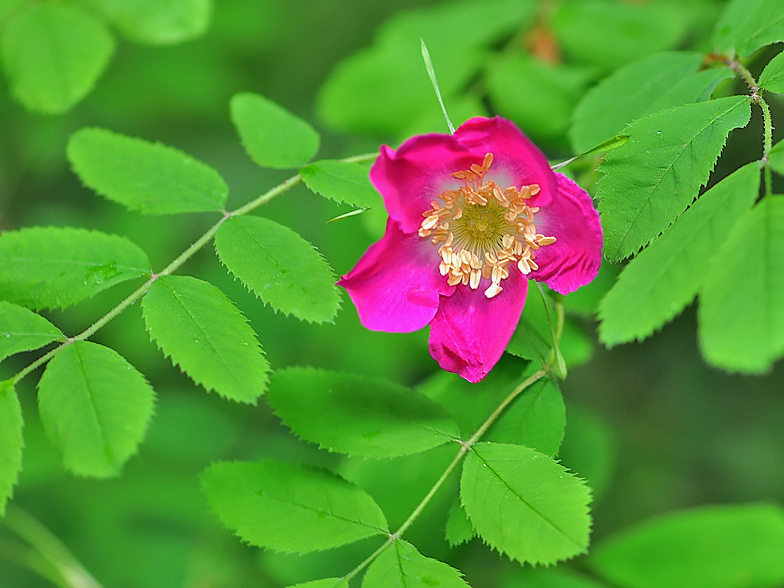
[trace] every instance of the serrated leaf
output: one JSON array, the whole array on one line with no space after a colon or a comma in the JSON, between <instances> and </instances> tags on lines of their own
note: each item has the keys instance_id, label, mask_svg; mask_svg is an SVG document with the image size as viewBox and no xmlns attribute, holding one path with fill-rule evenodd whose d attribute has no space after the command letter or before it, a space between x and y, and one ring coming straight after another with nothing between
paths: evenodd
<instances>
[{"instance_id":1,"label":"serrated leaf","mask_svg":"<svg viewBox=\"0 0 784 588\"><path fill-rule=\"evenodd\" d=\"M772 148L769 154L769 163L772 169L781 175L784 175L784 140L779 140Z\"/></svg>"},{"instance_id":2,"label":"serrated leaf","mask_svg":"<svg viewBox=\"0 0 784 588\"><path fill-rule=\"evenodd\" d=\"M385 458L420 452L452 441L459 437L459 427L442 407L425 396L386 380L308 368L291 368L273 373L267 397L270 403L284 423L300 437L329 450L360 457Z\"/></svg>"},{"instance_id":3,"label":"serrated leaf","mask_svg":"<svg viewBox=\"0 0 784 588\"><path fill-rule=\"evenodd\" d=\"M300 167L309 161L319 149L320 137L310 124L292 114L280 106L261 95L249 93L241 93L233 96L230 102L231 119L239 134L244 148L253 161L261 167L284 169Z\"/></svg>"},{"instance_id":4,"label":"serrated leaf","mask_svg":"<svg viewBox=\"0 0 784 588\"><path fill-rule=\"evenodd\" d=\"M457 499L451 507L448 517L445 530L445 536L451 547L455 547L469 541L476 536L475 532L467 515L463 507Z\"/></svg>"},{"instance_id":5,"label":"serrated leaf","mask_svg":"<svg viewBox=\"0 0 784 588\"><path fill-rule=\"evenodd\" d=\"M269 366L254 332L243 315L219 289L204 281L188 276L162 276L153 283L142 301L142 310L147 330L165 354L197 383L229 399L253 404L267 387Z\"/></svg>"},{"instance_id":6,"label":"serrated leaf","mask_svg":"<svg viewBox=\"0 0 784 588\"><path fill-rule=\"evenodd\" d=\"M157 0L94 0L124 37L130 40L146 44L163 45L175 44L201 36L208 28L212 10L212 0L168 0L164 2Z\"/></svg>"},{"instance_id":7,"label":"serrated leaf","mask_svg":"<svg viewBox=\"0 0 784 588\"><path fill-rule=\"evenodd\" d=\"M58 114L67 111L84 98L105 69L114 51L114 40L106 26L88 12L74 5L57 3L34 3L28 9L17 14L7 23L2 39L2 55L4 68L9 80L12 94L29 110L52 114Z\"/></svg>"},{"instance_id":8,"label":"serrated leaf","mask_svg":"<svg viewBox=\"0 0 784 588\"><path fill-rule=\"evenodd\" d=\"M628 126L624 133L630 135L629 141L623 146L608 153L599 169L605 174L596 185L605 238L604 254L613 262L634 254L665 230L695 199L701 186L705 184L731 130L746 125L751 117L748 97L733 96L673 108L641 118Z\"/></svg>"},{"instance_id":9,"label":"serrated leaf","mask_svg":"<svg viewBox=\"0 0 784 588\"><path fill-rule=\"evenodd\" d=\"M398 539L377 556L373 563L369 566L362 583L362 588L469 588L468 584L463 580L461 572L438 560L426 557L420 554L414 546L402 540Z\"/></svg>"},{"instance_id":10,"label":"serrated leaf","mask_svg":"<svg viewBox=\"0 0 784 588\"><path fill-rule=\"evenodd\" d=\"M719 81L716 77L733 75L731 71L725 68L709 70L695 74L703 58L701 54L689 52L663 52L644 57L619 69L587 93L574 112L574 123L570 132L573 148L578 153L582 153L605 140L618 134L631 122L645 115L674 106L696 101L709 88ZM707 72L711 72L708 79L704 79Z\"/></svg>"},{"instance_id":11,"label":"serrated leaf","mask_svg":"<svg viewBox=\"0 0 784 588\"><path fill-rule=\"evenodd\" d=\"M666 3L621 3L611 0L572 0L563 3L554 14L550 22L559 47L574 61L596 65L607 70L613 70L643 56L677 46L688 31L690 14L679 6Z\"/></svg>"},{"instance_id":12,"label":"serrated leaf","mask_svg":"<svg viewBox=\"0 0 784 588\"><path fill-rule=\"evenodd\" d=\"M739 217L752 206L758 195L760 179L759 162L753 162L741 168L714 186L700 197L669 230L643 251L624 268L613 287L602 300L599 307L600 341L609 347L636 339L643 340L683 310L694 298L708 275L711 261Z\"/></svg>"},{"instance_id":13,"label":"serrated leaf","mask_svg":"<svg viewBox=\"0 0 784 588\"><path fill-rule=\"evenodd\" d=\"M588 545L591 523L589 512L590 491L583 483L550 457L523 446L485 443L475 444L466 457L461 478L461 501L478 535L492 547L522 563L549 565L585 552Z\"/></svg>"},{"instance_id":14,"label":"serrated leaf","mask_svg":"<svg viewBox=\"0 0 784 588\"><path fill-rule=\"evenodd\" d=\"M300 319L320 323L332 320L340 305L340 296L335 285L336 278L331 268L313 246L292 230L269 219L247 215L229 218L220 228L215 237L215 247L221 261L244 285L276 310L293 315Z\"/></svg>"},{"instance_id":15,"label":"serrated leaf","mask_svg":"<svg viewBox=\"0 0 784 588\"><path fill-rule=\"evenodd\" d=\"M768 63L763 71L760 75L759 82L760 87L771 92L778 93L784 93L784 52L781 52Z\"/></svg>"},{"instance_id":16,"label":"serrated leaf","mask_svg":"<svg viewBox=\"0 0 784 588\"><path fill-rule=\"evenodd\" d=\"M713 42L717 52L732 55L748 56L758 49L766 45L780 41L784 41L784 0L730 0L724 9L716 25L713 37Z\"/></svg>"},{"instance_id":17,"label":"serrated leaf","mask_svg":"<svg viewBox=\"0 0 784 588\"><path fill-rule=\"evenodd\" d=\"M362 490L336 475L325 470L296 464L265 460L260 462L219 462L213 464L201 474L202 488L213 510L225 525L250 544L279 551L303 553L331 548L364 538L386 533L387 525L384 515L371 497Z\"/></svg>"},{"instance_id":18,"label":"serrated leaf","mask_svg":"<svg viewBox=\"0 0 784 588\"><path fill-rule=\"evenodd\" d=\"M62 332L44 318L23 307L12 304L4 301L0 301L0 361L9 356L19 352L38 349L56 340L64 341L66 339Z\"/></svg>"},{"instance_id":19,"label":"serrated leaf","mask_svg":"<svg viewBox=\"0 0 784 588\"><path fill-rule=\"evenodd\" d=\"M784 196L768 196L739 218L719 249L708 271L700 294L699 319L699 338L703 355L712 364L733 371L759 373L767 371L784 352L784 235Z\"/></svg>"},{"instance_id":20,"label":"serrated leaf","mask_svg":"<svg viewBox=\"0 0 784 588\"><path fill-rule=\"evenodd\" d=\"M322 579L297 584L287 588L348 588L348 581L340 578L326 578Z\"/></svg>"},{"instance_id":21,"label":"serrated leaf","mask_svg":"<svg viewBox=\"0 0 784 588\"><path fill-rule=\"evenodd\" d=\"M360 208L378 210L383 209L383 202L381 196L370 183L368 168L360 164L333 160L322 160L312 163L300 169L300 174L305 184L314 192L332 200L353 205Z\"/></svg>"},{"instance_id":22,"label":"serrated leaf","mask_svg":"<svg viewBox=\"0 0 784 588\"><path fill-rule=\"evenodd\" d=\"M128 208L146 214L171 214L207 211L222 211L228 195L228 188L220 175L211 167L169 146L119 134L101 128L84 128L73 134L68 142L67 155L75 172L85 184L103 196Z\"/></svg>"},{"instance_id":23,"label":"serrated leaf","mask_svg":"<svg viewBox=\"0 0 784 588\"><path fill-rule=\"evenodd\" d=\"M7 502L13 494L13 489L17 482L22 463L22 452L24 445L22 432L23 422L21 408L12 380L0 381L0 518L4 516Z\"/></svg>"},{"instance_id":24,"label":"serrated leaf","mask_svg":"<svg viewBox=\"0 0 784 588\"><path fill-rule=\"evenodd\" d=\"M117 475L125 462L135 453L143 437L154 408L154 391L140 373L123 358L113 350L92 342L75 341L50 360L38 384L38 397L41 419L47 434L62 455L65 466L75 474L102 478Z\"/></svg>"},{"instance_id":25,"label":"serrated leaf","mask_svg":"<svg viewBox=\"0 0 784 588\"><path fill-rule=\"evenodd\" d=\"M484 439L488 441L524 445L550 456L556 456L563 438L566 424L565 408L560 389L551 379L543 378L533 384L522 393L492 426ZM533 374L539 366L532 364L524 375L523 379Z\"/></svg>"},{"instance_id":26,"label":"serrated leaf","mask_svg":"<svg viewBox=\"0 0 784 588\"><path fill-rule=\"evenodd\" d=\"M556 319L549 296L543 297L537 289L531 287L521 317L508 345L506 351L516 356L540 363L548 359L553 343L550 321Z\"/></svg>"},{"instance_id":27,"label":"serrated leaf","mask_svg":"<svg viewBox=\"0 0 784 588\"><path fill-rule=\"evenodd\" d=\"M115 284L135 278L150 271L150 264L144 252L127 238L82 229L49 227L36 227L0 233L0 258L3 262L0 266L0 299L37 309L46 308L63 308L84 300Z\"/></svg>"},{"instance_id":28,"label":"serrated leaf","mask_svg":"<svg viewBox=\"0 0 784 588\"><path fill-rule=\"evenodd\" d=\"M607 539L594 548L588 562L594 570L617 585L632 588L719 588L772 587L781 585L784 580L784 513L779 506L764 504L748 504L705 507L673 513L635 526Z\"/></svg>"}]
</instances>

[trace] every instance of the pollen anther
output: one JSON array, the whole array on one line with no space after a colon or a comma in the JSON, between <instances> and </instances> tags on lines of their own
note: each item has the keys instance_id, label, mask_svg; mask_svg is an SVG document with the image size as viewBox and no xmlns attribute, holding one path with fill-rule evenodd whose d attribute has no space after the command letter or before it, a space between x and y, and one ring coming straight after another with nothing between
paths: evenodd
<instances>
[{"instance_id":1,"label":"pollen anther","mask_svg":"<svg viewBox=\"0 0 784 588\"><path fill-rule=\"evenodd\" d=\"M533 219L540 207L530 207L525 202L540 192L540 186L536 184L502 188L485 177L493 162L493 153L486 153L481 165L474 163L468 169L453 173L452 177L464 183L458 189L443 191L431 204L431 209L425 211L418 233L421 238L430 238L434 245L440 244L438 251L440 256L439 271L450 286L466 285L474 290L478 289L483 278L491 281L484 293L489 300L503 291L502 281L509 277L508 265L513 262L522 274L527 275L539 268L534 256L540 247L552 244L557 239L537 232Z\"/></svg>"}]
</instances>

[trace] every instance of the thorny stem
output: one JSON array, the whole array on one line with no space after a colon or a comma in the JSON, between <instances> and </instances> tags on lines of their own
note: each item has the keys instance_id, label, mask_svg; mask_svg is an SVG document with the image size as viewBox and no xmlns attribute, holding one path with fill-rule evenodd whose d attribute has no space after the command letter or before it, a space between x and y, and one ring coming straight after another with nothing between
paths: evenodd
<instances>
[{"instance_id":1,"label":"thorny stem","mask_svg":"<svg viewBox=\"0 0 784 588\"><path fill-rule=\"evenodd\" d=\"M271 189L250 202L233 211L225 212L222 218L218 221L159 273L152 274L147 281L92 325L81 333L67 340L33 362L16 374L11 384L15 385L27 375L51 359L74 341L85 341L101 328L146 294L150 287L159 277L172 274L213 238L223 223L231 217L244 215L252 211L302 182L302 177L298 174ZM352 163L359 163L373 160L378 156L375 152L342 159L341 161Z\"/></svg>"},{"instance_id":2,"label":"thorny stem","mask_svg":"<svg viewBox=\"0 0 784 588\"><path fill-rule=\"evenodd\" d=\"M36 519L13 504L9 504L3 522L10 530L23 539L31 546L33 550L27 550L14 544L12 552L16 552L15 561L19 562L63 588L101 588L101 584L94 579L50 530L45 527ZM8 554L7 550L3 548L3 553Z\"/></svg>"}]
</instances>

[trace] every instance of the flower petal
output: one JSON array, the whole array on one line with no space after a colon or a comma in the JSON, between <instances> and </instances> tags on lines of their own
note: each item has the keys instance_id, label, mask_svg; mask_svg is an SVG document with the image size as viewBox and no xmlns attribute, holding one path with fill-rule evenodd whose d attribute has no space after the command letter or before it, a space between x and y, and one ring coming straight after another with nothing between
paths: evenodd
<instances>
[{"instance_id":1,"label":"flower petal","mask_svg":"<svg viewBox=\"0 0 784 588\"><path fill-rule=\"evenodd\" d=\"M461 184L451 176L452 173L469 168L471 164L477 162L481 163L484 153L478 154L472 153L457 142L453 136L441 134L430 134L411 138L402 144L397 151L385 146L381 147L379 156L371 168L370 173L371 182L384 198L385 205L390 217L398 222L404 233L417 232L423 219L422 213L430 209L430 202L446 189L455 189Z\"/></svg>"},{"instance_id":2,"label":"flower petal","mask_svg":"<svg viewBox=\"0 0 784 588\"><path fill-rule=\"evenodd\" d=\"M458 142L472 152L481 154L479 164L486 153L493 153L493 163L487 176L503 187L511 186L520 187L524 185L536 184L540 185L540 193L530 201L532 206L546 206L556 194L556 178L545 156L511 121L499 117L489 118L477 117L466 122L457 129L454 136Z\"/></svg>"},{"instance_id":3,"label":"flower petal","mask_svg":"<svg viewBox=\"0 0 784 588\"><path fill-rule=\"evenodd\" d=\"M538 281L543 281L552 289L562 294L567 294L588 283L596 277L601 263L602 231L599 216L589 195L573 181L561 173L556 174L558 191L557 196L549 205L542 207L535 217L537 233L556 237L556 242L542 247L537 251L535 260L540 268L531 273L530 277Z\"/></svg>"},{"instance_id":4,"label":"flower petal","mask_svg":"<svg viewBox=\"0 0 784 588\"><path fill-rule=\"evenodd\" d=\"M384 238L369 247L353 269L338 282L348 293L357 308L363 326L371 330L390 332L410 332L420 329L430 322L437 310L441 295L448 296L454 289L438 271L440 259L436 247L416 234L402 232L397 222L389 218Z\"/></svg>"},{"instance_id":5,"label":"flower petal","mask_svg":"<svg viewBox=\"0 0 784 588\"><path fill-rule=\"evenodd\" d=\"M466 286L458 286L450 297L442 299L438 311L430 324L431 329L429 343L430 353L443 369L456 373L473 384L484 378L501 357L519 321L525 303L528 281L520 272L512 272L503 284L504 290L492 299L487 299L482 285L475 291Z\"/></svg>"}]
</instances>

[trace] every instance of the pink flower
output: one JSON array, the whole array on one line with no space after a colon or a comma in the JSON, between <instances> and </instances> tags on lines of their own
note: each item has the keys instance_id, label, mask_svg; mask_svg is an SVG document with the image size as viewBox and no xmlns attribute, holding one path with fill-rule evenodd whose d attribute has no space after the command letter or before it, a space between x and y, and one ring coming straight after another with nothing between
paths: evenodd
<instances>
[{"instance_id":1,"label":"pink flower","mask_svg":"<svg viewBox=\"0 0 784 588\"><path fill-rule=\"evenodd\" d=\"M501 357L521 316L530 279L544 282L554 290L565 295L595 278L601 262L602 232L599 218L589 195L565 175L553 172L545 156L508 119L472 118L450 135L433 134L411 137L396 151L383 145L369 177L383 197L389 216L384 237L368 249L353 269L337 283L347 289L366 329L390 332L411 332L430 324L429 352L442 368L473 382L483 379Z\"/></svg>"}]
</instances>

